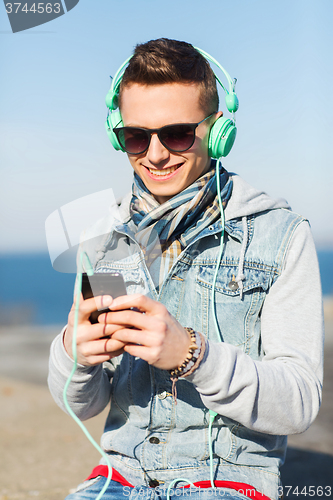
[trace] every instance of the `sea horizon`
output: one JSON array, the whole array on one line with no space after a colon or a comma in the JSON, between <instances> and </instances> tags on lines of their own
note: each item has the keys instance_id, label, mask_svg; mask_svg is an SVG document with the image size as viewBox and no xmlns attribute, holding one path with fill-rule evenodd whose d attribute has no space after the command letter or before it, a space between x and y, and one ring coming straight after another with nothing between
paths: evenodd
<instances>
[{"instance_id":1,"label":"sea horizon","mask_svg":"<svg viewBox=\"0 0 333 500\"><path fill-rule=\"evenodd\" d=\"M47 252L30 252L26 253L0 253L0 274L1 278L0 297L0 326L19 325L58 325L65 324L73 299L73 291L75 279L75 273L62 273L55 271L52 267L50 258ZM333 249L317 249L321 277L323 294L325 301L333 296Z\"/></svg>"}]
</instances>

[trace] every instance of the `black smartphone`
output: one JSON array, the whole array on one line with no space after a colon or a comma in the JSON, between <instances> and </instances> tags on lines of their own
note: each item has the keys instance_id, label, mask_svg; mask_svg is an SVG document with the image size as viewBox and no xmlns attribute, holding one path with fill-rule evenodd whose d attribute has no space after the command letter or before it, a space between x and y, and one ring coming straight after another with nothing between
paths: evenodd
<instances>
[{"instance_id":1,"label":"black smartphone","mask_svg":"<svg viewBox=\"0 0 333 500\"><path fill-rule=\"evenodd\" d=\"M103 295L109 295L113 298L127 294L124 280L122 274L118 273L95 273L90 277L86 273L82 273L82 294L84 299L87 299ZM109 311L109 308L106 308L94 311L89 318L91 323L98 323L98 315Z\"/></svg>"}]
</instances>

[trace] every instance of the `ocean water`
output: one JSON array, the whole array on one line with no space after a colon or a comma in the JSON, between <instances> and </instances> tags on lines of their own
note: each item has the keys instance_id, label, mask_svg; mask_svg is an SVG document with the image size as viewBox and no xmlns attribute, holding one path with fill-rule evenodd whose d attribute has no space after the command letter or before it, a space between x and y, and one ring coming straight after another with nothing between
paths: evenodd
<instances>
[{"instance_id":1,"label":"ocean water","mask_svg":"<svg viewBox=\"0 0 333 500\"><path fill-rule=\"evenodd\" d=\"M72 303L75 275L57 272L52 267L48 254L24 254L10 255L0 254L0 325L37 324L43 325L60 324L66 324L68 313ZM319 250L318 255L323 291L324 296L333 295L333 250Z\"/></svg>"},{"instance_id":2,"label":"ocean water","mask_svg":"<svg viewBox=\"0 0 333 500\"><path fill-rule=\"evenodd\" d=\"M72 303L75 275L57 272L52 267L49 254L24 254L0 255L0 324L66 324L68 313Z\"/></svg>"}]
</instances>

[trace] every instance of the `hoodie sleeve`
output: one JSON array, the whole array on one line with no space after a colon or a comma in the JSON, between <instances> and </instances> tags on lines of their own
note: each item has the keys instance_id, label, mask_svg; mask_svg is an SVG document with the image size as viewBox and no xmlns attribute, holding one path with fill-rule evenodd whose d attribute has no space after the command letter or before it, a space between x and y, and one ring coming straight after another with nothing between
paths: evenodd
<instances>
[{"instance_id":1,"label":"hoodie sleeve","mask_svg":"<svg viewBox=\"0 0 333 500\"><path fill-rule=\"evenodd\" d=\"M323 350L324 332L321 287L316 251L308 223L304 221L296 229L287 252L282 273L273 285L266 297L261 314L261 338L264 352L264 356L261 361L255 361L240 349L230 344L208 342L204 359L197 370L187 378L195 385L206 407L236 421L253 430L269 434L286 435L305 431L314 420L320 408L323 371Z\"/></svg>"},{"instance_id":2,"label":"hoodie sleeve","mask_svg":"<svg viewBox=\"0 0 333 500\"><path fill-rule=\"evenodd\" d=\"M99 365L90 367L78 364L77 368L68 389L67 396L68 402L71 408L80 420L86 420L100 413L110 401L111 389L110 381L114 371L112 363L110 362ZM51 346L49 362L49 368L48 383L50 391L55 401L62 410L66 411L63 399L63 391L67 380L72 370L74 362L64 349L63 340L64 328L62 332L55 338Z\"/></svg>"}]
</instances>

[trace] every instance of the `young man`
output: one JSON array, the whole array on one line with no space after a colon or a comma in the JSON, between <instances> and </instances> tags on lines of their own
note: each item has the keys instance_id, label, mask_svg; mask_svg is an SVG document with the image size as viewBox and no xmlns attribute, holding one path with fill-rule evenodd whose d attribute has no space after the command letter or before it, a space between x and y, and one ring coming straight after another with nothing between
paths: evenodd
<instances>
[{"instance_id":1,"label":"young man","mask_svg":"<svg viewBox=\"0 0 333 500\"><path fill-rule=\"evenodd\" d=\"M106 217L104 238L91 239L82 245L96 272L122 272L129 295L113 299L105 296L80 302L77 335L78 369L67 393L70 405L81 420L85 420L99 413L112 401L101 443L113 467L113 477L104 499L165 498L168 485L179 479L169 498L187 496L203 499L214 495L226 498L277 498L284 492L279 479L279 468L285 457L287 435L304 431L314 419L320 406L322 377L322 315L320 282L315 250L307 221L292 212L283 200L273 200L222 168L219 174L208 153L210 130L219 116L215 77L206 59L188 43L159 39L137 46L120 84L119 106L124 129L115 131L135 172L132 193L122 203L123 223ZM55 400L63 408L62 390L72 368L73 305L65 331L55 339L51 349L49 385ZM95 499L105 483L107 474L103 459L91 476L68 500ZM220 175L221 196L225 214L225 227L222 258L219 262L221 222L215 176ZM158 235L160 254L156 259L143 242L146 235ZM111 312L100 315L98 324L89 323L90 313L102 305L110 307ZM180 123L188 136L178 143L180 129L162 129ZM191 482L197 488L184 489Z\"/></svg>"}]
</instances>

